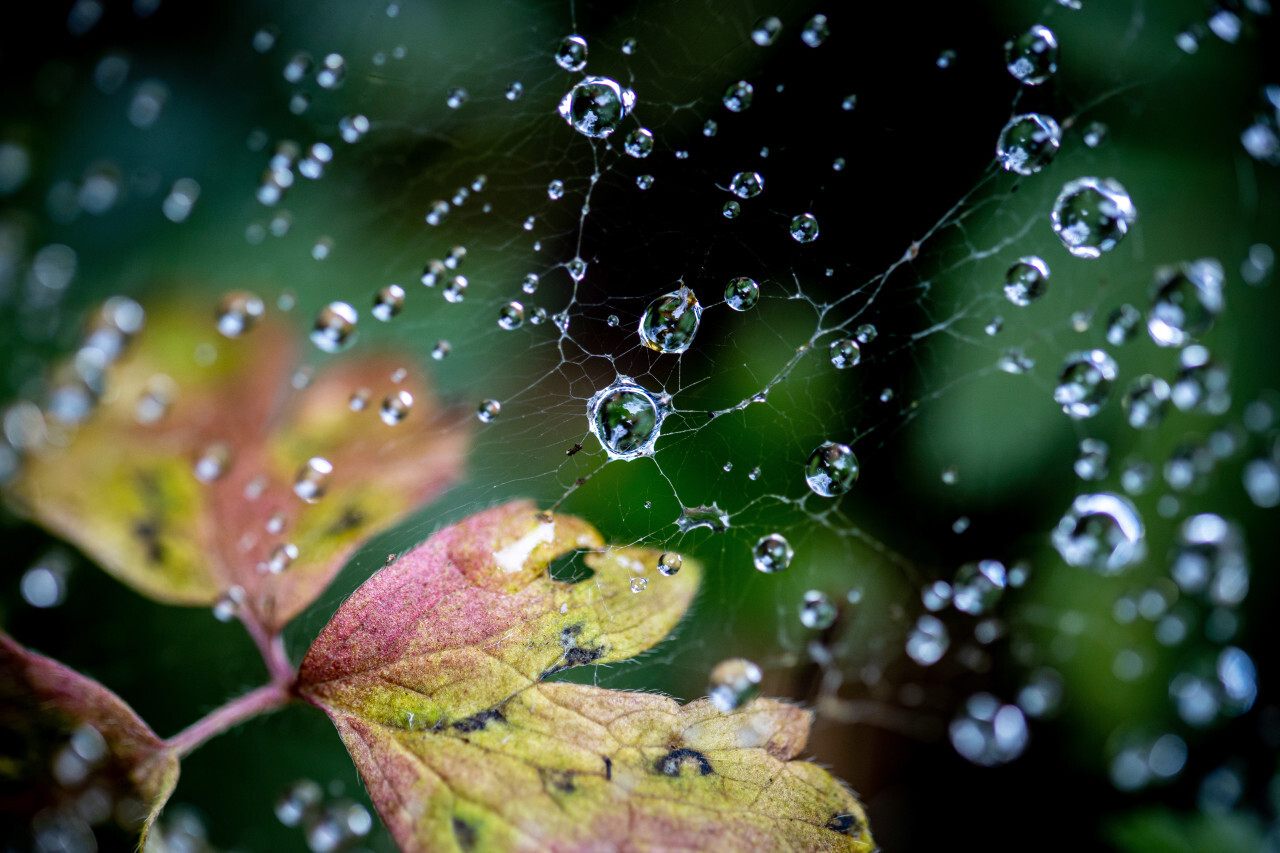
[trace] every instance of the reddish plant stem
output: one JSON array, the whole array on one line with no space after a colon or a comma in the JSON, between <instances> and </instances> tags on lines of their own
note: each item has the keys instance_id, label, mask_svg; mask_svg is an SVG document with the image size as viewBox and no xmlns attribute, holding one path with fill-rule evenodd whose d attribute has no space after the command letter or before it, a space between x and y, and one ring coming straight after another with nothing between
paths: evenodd
<instances>
[{"instance_id":1,"label":"reddish plant stem","mask_svg":"<svg viewBox=\"0 0 1280 853\"><path fill-rule=\"evenodd\" d=\"M292 700L288 684L273 683L256 689L218 708L168 740L165 744L174 750L182 758L213 737L226 731L239 723L265 713L279 709Z\"/></svg>"},{"instance_id":2,"label":"reddish plant stem","mask_svg":"<svg viewBox=\"0 0 1280 853\"><path fill-rule=\"evenodd\" d=\"M271 633L257 620L256 615L246 610L240 614L240 620L260 652L273 684L286 687L290 687L296 679L297 673L290 661L284 648L282 637L277 633Z\"/></svg>"}]
</instances>

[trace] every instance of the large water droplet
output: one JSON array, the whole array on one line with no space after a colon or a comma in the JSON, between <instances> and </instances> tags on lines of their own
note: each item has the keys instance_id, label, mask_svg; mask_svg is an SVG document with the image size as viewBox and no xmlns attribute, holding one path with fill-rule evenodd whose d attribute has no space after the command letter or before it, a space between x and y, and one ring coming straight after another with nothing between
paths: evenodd
<instances>
[{"instance_id":1,"label":"large water droplet","mask_svg":"<svg viewBox=\"0 0 1280 853\"><path fill-rule=\"evenodd\" d=\"M573 129L586 136L593 138L605 138L614 132L635 105L636 97L634 91L622 87L615 81L609 78L592 76L586 78L577 84L564 96L559 105L558 112Z\"/></svg>"},{"instance_id":2,"label":"large water droplet","mask_svg":"<svg viewBox=\"0 0 1280 853\"><path fill-rule=\"evenodd\" d=\"M722 713L728 713L740 707L756 695L762 678L761 668L753 662L743 658L731 658L720 662L713 668L709 676L708 692L711 703Z\"/></svg>"},{"instance_id":3,"label":"large water droplet","mask_svg":"<svg viewBox=\"0 0 1280 853\"><path fill-rule=\"evenodd\" d=\"M557 65L568 71L575 72L583 71L587 63L588 53L588 46L586 41L582 36L574 34L564 38L557 50L554 57Z\"/></svg>"},{"instance_id":4,"label":"large water droplet","mask_svg":"<svg viewBox=\"0 0 1280 853\"><path fill-rule=\"evenodd\" d=\"M263 316L265 309L264 301L253 292L238 290L225 294L219 304L217 311L217 330L227 338L236 338L250 330Z\"/></svg>"},{"instance_id":5,"label":"large water droplet","mask_svg":"<svg viewBox=\"0 0 1280 853\"><path fill-rule=\"evenodd\" d=\"M774 573L784 571L789 567L794 556L794 550L788 540L779 533L771 533L759 539L752 550L753 564L758 571L765 573Z\"/></svg>"},{"instance_id":6,"label":"large water droplet","mask_svg":"<svg viewBox=\"0 0 1280 853\"><path fill-rule=\"evenodd\" d=\"M1104 351L1095 349L1070 354L1066 359L1053 395L1056 402L1062 405L1064 413L1074 419L1083 419L1096 415L1108 397L1118 374L1118 368L1114 360Z\"/></svg>"},{"instance_id":7,"label":"large water droplet","mask_svg":"<svg viewBox=\"0 0 1280 853\"><path fill-rule=\"evenodd\" d=\"M1072 566L1087 567L1105 575L1119 574L1145 556L1144 526L1135 506L1126 498L1108 493L1078 495L1051 535L1052 543L1065 562Z\"/></svg>"},{"instance_id":8,"label":"large water droplet","mask_svg":"<svg viewBox=\"0 0 1280 853\"><path fill-rule=\"evenodd\" d=\"M729 188L732 193L742 199L747 199L757 196L764 190L764 178L757 172L737 172L731 179Z\"/></svg>"},{"instance_id":9,"label":"large water droplet","mask_svg":"<svg viewBox=\"0 0 1280 853\"><path fill-rule=\"evenodd\" d=\"M1037 23L1023 34L1006 42L1005 47L1006 68L1013 77L1025 85L1032 86L1044 83L1057 71L1058 43L1055 34L1048 28Z\"/></svg>"},{"instance_id":10,"label":"large water droplet","mask_svg":"<svg viewBox=\"0 0 1280 853\"><path fill-rule=\"evenodd\" d=\"M736 311L746 311L754 307L759 301L759 284L749 277L738 277L730 280L725 289L725 300L729 307Z\"/></svg>"},{"instance_id":11,"label":"large water droplet","mask_svg":"<svg viewBox=\"0 0 1280 853\"><path fill-rule=\"evenodd\" d=\"M1040 171L1054 158L1061 144L1061 130L1057 122L1049 116L1035 113L1013 116L999 133L996 152L998 160L1004 169L1024 175L1031 175Z\"/></svg>"},{"instance_id":12,"label":"large water droplet","mask_svg":"<svg viewBox=\"0 0 1280 853\"><path fill-rule=\"evenodd\" d=\"M643 345L653 350L666 353L678 353L686 351L690 346L699 327L702 308L691 289L682 284L679 290L664 295L651 302L641 317L638 332Z\"/></svg>"},{"instance_id":13,"label":"large water droplet","mask_svg":"<svg viewBox=\"0 0 1280 853\"><path fill-rule=\"evenodd\" d=\"M1084 177L1066 183L1056 199L1051 214L1052 227L1072 255L1083 258L1097 258L1117 245L1137 219L1137 211L1126 189L1113 178Z\"/></svg>"},{"instance_id":14,"label":"large water droplet","mask_svg":"<svg viewBox=\"0 0 1280 853\"><path fill-rule=\"evenodd\" d=\"M853 451L846 445L831 441L827 441L818 446L810 455L805 466L805 480L811 490L820 496L833 497L847 492L856 481L860 470L858 461Z\"/></svg>"},{"instance_id":15,"label":"large water droplet","mask_svg":"<svg viewBox=\"0 0 1280 853\"><path fill-rule=\"evenodd\" d=\"M328 304L318 314L310 338L316 347L327 353L336 353L344 350L353 344L357 336L356 326L358 319L358 312L345 302L336 301Z\"/></svg>"},{"instance_id":16,"label":"large water droplet","mask_svg":"<svg viewBox=\"0 0 1280 853\"><path fill-rule=\"evenodd\" d=\"M1166 347L1180 347L1209 331L1224 307L1223 289L1224 271L1220 262L1212 258L1204 258L1191 262L1159 267L1156 272L1152 290L1152 307L1148 317L1148 331L1155 344Z\"/></svg>"},{"instance_id":17,"label":"large water droplet","mask_svg":"<svg viewBox=\"0 0 1280 853\"><path fill-rule=\"evenodd\" d=\"M654 444L659 436L666 409L654 395L628 378L621 377L618 381L594 394L588 405L589 429L597 438L611 459L632 459L652 453Z\"/></svg>"},{"instance_id":18,"label":"large water droplet","mask_svg":"<svg viewBox=\"0 0 1280 853\"><path fill-rule=\"evenodd\" d=\"M1050 269L1044 260L1037 256L1027 256L1021 258L1007 270L1003 292L1009 301L1020 307L1026 307L1043 296L1047 288L1050 277Z\"/></svg>"}]
</instances>

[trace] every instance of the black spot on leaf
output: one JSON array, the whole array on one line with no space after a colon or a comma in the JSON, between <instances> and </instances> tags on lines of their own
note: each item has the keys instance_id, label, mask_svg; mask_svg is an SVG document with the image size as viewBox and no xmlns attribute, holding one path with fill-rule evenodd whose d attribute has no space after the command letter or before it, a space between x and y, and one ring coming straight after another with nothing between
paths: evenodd
<instances>
[{"instance_id":1,"label":"black spot on leaf","mask_svg":"<svg viewBox=\"0 0 1280 853\"><path fill-rule=\"evenodd\" d=\"M850 814L843 814L837 813L832 816L826 824L826 828L838 833L851 836L861 836L863 828L861 822L856 815Z\"/></svg>"},{"instance_id":2,"label":"black spot on leaf","mask_svg":"<svg viewBox=\"0 0 1280 853\"><path fill-rule=\"evenodd\" d=\"M455 815L452 819L452 827L457 844L462 850L467 851L474 849L477 841L477 834L475 828Z\"/></svg>"},{"instance_id":3,"label":"black spot on leaf","mask_svg":"<svg viewBox=\"0 0 1280 853\"><path fill-rule=\"evenodd\" d=\"M507 722L504 716L498 709L489 709L453 723L452 728L461 733L468 733L480 730L484 730L489 722Z\"/></svg>"},{"instance_id":4,"label":"black spot on leaf","mask_svg":"<svg viewBox=\"0 0 1280 853\"><path fill-rule=\"evenodd\" d=\"M686 762L696 765L700 775L708 775L713 772L710 762L703 754L695 750L684 748L672 750L655 762L655 770L662 775L677 777L681 775L682 769Z\"/></svg>"}]
</instances>

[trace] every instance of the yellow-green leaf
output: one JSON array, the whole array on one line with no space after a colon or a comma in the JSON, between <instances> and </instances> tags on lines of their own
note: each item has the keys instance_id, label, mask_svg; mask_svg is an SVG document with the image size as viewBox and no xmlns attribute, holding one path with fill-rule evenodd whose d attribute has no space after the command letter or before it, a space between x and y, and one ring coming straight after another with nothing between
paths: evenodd
<instances>
[{"instance_id":1,"label":"yellow-green leaf","mask_svg":"<svg viewBox=\"0 0 1280 853\"><path fill-rule=\"evenodd\" d=\"M179 759L119 697L98 683L49 658L25 649L0 631L0 755L0 813L8 826L25 828L38 813L47 824L62 811L76 815L77 804L90 792L105 811L104 819L125 820L124 832L145 833L175 787L179 771Z\"/></svg>"},{"instance_id":2,"label":"yellow-green leaf","mask_svg":"<svg viewBox=\"0 0 1280 853\"><path fill-rule=\"evenodd\" d=\"M19 509L83 549L115 576L148 596L170 603L209 606L228 594L270 632L278 630L319 595L358 544L441 492L460 472L468 435L459 413L442 409L433 398L424 373L410 360L389 354L363 355L302 375L292 333L270 321L233 340L218 335L212 318L168 307L152 311L131 350L107 372L103 400L63 447L50 445L29 456L8 497ZM332 473L318 478L319 499L309 502L295 493L295 479L313 457L331 464ZM413 405L403 422L387 426L379 417L379 401L400 390L412 395ZM358 412L348 403L355 393L369 397Z\"/></svg>"},{"instance_id":3,"label":"yellow-green leaf","mask_svg":"<svg viewBox=\"0 0 1280 853\"><path fill-rule=\"evenodd\" d=\"M314 643L302 666L298 690L333 718L385 822L403 851L560 850L871 850L863 810L842 784L814 764L792 760L806 744L810 716L802 709L764 698L723 714L705 699L685 706L660 696L541 681L545 675L574 665L622 660L653 646L675 627L697 590L702 568L691 559L669 578L658 571L659 551L641 548L609 548L592 528L576 518L540 512L524 502L499 506L446 529L368 581L345 603ZM547 569L553 560L579 549L594 575L573 585L554 580ZM640 593L631 592L633 577L649 581Z\"/></svg>"}]
</instances>

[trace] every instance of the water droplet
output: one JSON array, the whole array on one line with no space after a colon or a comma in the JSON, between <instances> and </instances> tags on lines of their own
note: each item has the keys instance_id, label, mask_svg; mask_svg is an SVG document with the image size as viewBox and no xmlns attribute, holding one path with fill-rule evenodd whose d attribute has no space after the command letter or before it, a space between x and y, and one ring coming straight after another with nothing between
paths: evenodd
<instances>
[{"instance_id":1,"label":"water droplet","mask_svg":"<svg viewBox=\"0 0 1280 853\"><path fill-rule=\"evenodd\" d=\"M411 410L413 403L413 395L404 389L390 394L383 400L380 411L380 416L383 422L388 425L395 425L401 423L407 416Z\"/></svg>"},{"instance_id":2,"label":"water droplet","mask_svg":"<svg viewBox=\"0 0 1280 853\"><path fill-rule=\"evenodd\" d=\"M1109 493L1078 495L1051 535L1052 544L1068 565L1090 568L1104 575L1117 575L1145 557L1144 526L1136 508L1128 499Z\"/></svg>"},{"instance_id":3,"label":"water droplet","mask_svg":"<svg viewBox=\"0 0 1280 853\"><path fill-rule=\"evenodd\" d=\"M1006 42L1004 47L1006 67L1011 76L1025 85L1033 86L1045 83L1057 70L1057 63L1059 50L1056 36L1050 29L1037 23L1023 34Z\"/></svg>"},{"instance_id":4,"label":"water droplet","mask_svg":"<svg viewBox=\"0 0 1280 853\"><path fill-rule=\"evenodd\" d=\"M636 186L642 190L648 190L654 185L655 179L653 175L649 174L643 174L636 177Z\"/></svg>"},{"instance_id":5,"label":"water droplet","mask_svg":"<svg viewBox=\"0 0 1280 853\"><path fill-rule=\"evenodd\" d=\"M316 503L323 497L333 471L333 466L330 461L322 457L313 457L301 466L295 478L293 490L298 497L310 504Z\"/></svg>"},{"instance_id":6,"label":"water droplet","mask_svg":"<svg viewBox=\"0 0 1280 853\"><path fill-rule=\"evenodd\" d=\"M276 817L285 826L290 827L297 826L317 815L323 800L323 791L319 784L308 778L292 784L277 801L274 809Z\"/></svg>"},{"instance_id":7,"label":"water droplet","mask_svg":"<svg viewBox=\"0 0 1280 853\"><path fill-rule=\"evenodd\" d=\"M747 199L757 196L764 190L764 178L757 172L739 172L732 176L728 189L735 195L742 199Z\"/></svg>"},{"instance_id":8,"label":"water droplet","mask_svg":"<svg viewBox=\"0 0 1280 853\"><path fill-rule=\"evenodd\" d=\"M203 483L211 483L224 477L229 471L233 461L233 454L229 445L221 442L216 442L206 447L195 461L193 471L197 480Z\"/></svg>"},{"instance_id":9,"label":"water droplet","mask_svg":"<svg viewBox=\"0 0 1280 853\"><path fill-rule=\"evenodd\" d=\"M830 33L826 16L822 14L815 14L806 23L801 33L801 39L808 47L817 48L829 37Z\"/></svg>"},{"instance_id":10,"label":"water droplet","mask_svg":"<svg viewBox=\"0 0 1280 853\"><path fill-rule=\"evenodd\" d=\"M566 266L568 273L575 282L581 282L585 276L587 269L587 264L581 257L574 257Z\"/></svg>"},{"instance_id":11,"label":"water droplet","mask_svg":"<svg viewBox=\"0 0 1280 853\"><path fill-rule=\"evenodd\" d=\"M349 144L353 144L361 140L369 131L371 126L368 117L362 114L351 114L339 119L338 127L341 138Z\"/></svg>"},{"instance_id":12,"label":"water droplet","mask_svg":"<svg viewBox=\"0 0 1280 853\"><path fill-rule=\"evenodd\" d=\"M637 47L637 42L635 38L631 38L629 37L622 42L621 49L623 54L628 55L633 55Z\"/></svg>"},{"instance_id":13,"label":"water droplet","mask_svg":"<svg viewBox=\"0 0 1280 853\"><path fill-rule=\"evenodd\" d=\"M751 39L756 45L763 46L772 45L784 25L776 16L765 16L757 20L751 31Z\"/></svg>"},{"instance_id":14,"label":"water droplet","mask_svg":"<svg viewBox=\"0 0 1280 853\"><path fill-rule=\"evenodd\" d=\"M1250 582L1250 570L1245 551L1243 537L1238 527L1215 514L1203 513L1186 519L1179 528L1174 551L1170 558L1170 575L1181 591L1191 595L1203 595L1214 605L1231 607L1240 604L1247 595Z\"/></svg>"},{"instance_id":15,"label":"water droplet","mask_svg":"<svg viewBox=\"0 0 1280 853\"><path fill-rule=\"evenodd\" d=\"M234 619L241 610L243 606L245 596L244 589L240 586L234 585L217 600L212 610L214 618L225 623Z\"/></svg>"},{"instance_id":16,"label":"water droplet","mask_svg":"<svg viewBox=\"0 0 1280 853\"><path fill-rule=\"evenodd\" d=\"M855 340L862 345L866 345L875 341L878 336L878 330L873 324L860 324L855 331Z\"/></svg>"},{"instance_id":17,"label":"water droplet","mask_svg":"<svg viewBox=\"0 0 1280 853\"><path fill-rule=\"evenodd\" d=\"M1068 182L1056 198L1051 214L1052 227L1070 253L1079 258L1097 258L1117 245L1137 219L1137 211L1128 193L1122 185L1113 178L1084 177Z\"/></svg>"},{"instance_id":18,"label":"water droplet","mask_svg":"<svg viewBox=\"0 0 1280 853\"><path fill-rule=\"evenodd\" d=\"M713 119L707 119L702 128L702 132L705 137L714 137L718 131L718 123Z\"/></svg>"},{"instance_id":19,"label":"water droplet","mask_svg":"<svg viewBox=\"0 0 1280 853\"><path fill-rule=\"evenodd\" d=\"M564 38L557 50L554 57L557 64L565 70L572 72L580 72L586 67L588 56L588 46L586 41L582 36L574 34Z\"/></svg>"},{"instance_id":20,"label":"water droplet","mask_svg":"<svg viewBox=\"0 0 1280 853\"><path fill-rule=\"evenodd\" d=\"M713 667L709 676L708 692L710 702L722 713L728 713L742 706L757 694L762 677L762 672L759 666L753 662L744 658L730 658L720 662Z\"/></svg>"},{"instance_id":21,"label":"water droplet","mask_svg":"<svg viewBox=\"0 0 1280 853\"><path fill-rule=\"evenodd\" d=\"M477 411L477 416L480 421L484 423L490 423L496 420L500 413L501 409L501 405L499 401L491 399L486 399L479 404Z\"/></svg>"},{"instance_id":22,"label":"water droplet","mask_svg":"<svg viewBox=\"0 0 1280 853\"><path fill-rule=\"evenodd\" d=\"M830 347L830 361L838 369L846 369L860 364L861 354L858 342L852 339L842 339L832 343Z\"/></svg>"},{"instance_id":23,"label":"water droplet","mask_svg":"<svg viewBox=\"0 0 1280 853\"><path fill-rule=\"evenodd\" d=\"M255 294L248 291L237 290L229 292L222 297L217 310L217 330L227 338L236 338L249 331L262 317L266 308L263 300Z\"/></svg>"},{"instance_id":24,"label":"water droplet","mask_svg":"<svg viewBox=\"0 0 1280 853\"><path fill-rule=\"evenodd\" d=\"M738 277L730 280L725 289L725 300L731 309L738 311L747 311L754 307L759 301L759 284L749 277Z\"/></svg>"},{"instance_id":25,"label":"water droplet","mask_svg":"<svg viewBox=\"0 0 1280 853\"><path fill-rule=\"evenodd\" d=\"M260 567L273 574L281 574L299 557L299 551L297 546L291 543L284 543L277 546L270 552L267 562Z\"/></svg>"},{"instance_id":26,"label":"water droplet","mask_svg":"<svg viewBox=\"0 0 1280 853\"><path fill-rule=\"evenodd\" d=\"M994 560L983 560L978 562L963 564L957 572L952 585L952 599L954 607L959 611L973 615L981 615L990 611L1000 599L1006 586L1007 578L1006 569L1002 562Z\"/></svg>"},{"instance_id":27,"label":"water droplet","mask_svg":"<svg viewBox=\"0 0 1280 853\"><path fill-rule=\"evenodd\" d=\"M530 273L523 278L522 287L523 292L529 295L533 295L537 291L540 281L538 274Z\"/></svg>"},{"instance_id":28,"label":"water droplet","mask_svg":"<svg viewBox=\"0 0 1280 853\"><path fill-rule=\"evenodd\" d=\"M654 148L655 141L652 132L646 128L640 127L631 131L624 140L624 150L630 156L637 159L647 158Z\"/></svg>"},{"instance_id":29,"label":"water droplet","mask_svg":"<svg viewBox=\"0 0 1280 853\"><path fill-rule=\"evenodd\" d=\"M844 444L828 441L818 446L810 455L805 466L805 480L811 490L820 496L833 497L847 492L857 480L860 469L859 463L851 448Z\"/></svg>"},{"instance_id":30,"label":"water droplet","mask_svg":"<svg viewBox=\"0 0 1280 853\"><path fill-rule=\"evenodd\" d=\"M457 304L464 301L466 292L468 287L468 281L466 277L462 275L457 275L451 279L442 291L442 294L446 301Z\"/></svg>"},{"instance_id":31,"label":"water droplet","mask_svg":"<svg viewBox=\"0 0 1280 853\"><path fill-rule=\"evenodd\" d=\"M1173 403L1180 411L1216 415L1222 415L1229 409L1231 401L1229 375L1226 367L1212 360L1207 349L1201 345L1194 344L1184 348L1180 354L1181 368L1171 387L1170 396Z\"/></svg>"},{"instance_id":32,"label":"water droplet","mask_svg":"<svg viewBox=\"0 0 1280 853\"><path fill-rule=\"evenodd\" d=\"M789 226L789 233L796 242L807 243L814 241L819 235L819 227L817 219L813 214L807 212L793 217Z\"/></svg>"},{"instance_id":33,"label":"water droplet","mask_svg":"<svg viewBox=\"0 0 1280 853\"><path fill-rule=\"evenodd\" d=\"M464 88L457 87L450 89L447 93L446 104L451 109L457 109L467 101L468 97L468 91Z\"/></svg>"},{"instance_id":34,"label":"water droplet","mask_svg":"<svg viewBox=\"0 0 1280 853\"><path fill-rule=\"evenodd\" d=\"M663 552L660 557L657 566L659 572L663 575L669 577L675 575L681 569L684 560L680 554L673 552Z\"/></svg>"},{"instance_id":35,"label":"water droplet","mask_svg":"<svg viewBox=\"0 0 1280 853\"><path fill-rule=\"evenodd\" d=\"M618 327L620 325L620 321L617 315L612 314L607 317L606 322L609 327L614 328Z\"/></svg>"},{"instance_id":36,"label":"water droplet","mask_svg":"<svg viewBox=\"0 0 1280 853\"><path fill-rule=\"evenodd\" d=\"M772 533L760 538L755 545L752 552L754 566L759 571L765 573L774 573L784 571L789 567L794 556L794 550L788 540L779 533Z\"/></svg>"},{"instance_id":37,"label":"water droplet","mask_svg":"<svg viewBox=\"0 0 1280 853\"><path fill-rule=\"evenodd\" d=\"M1112 311L1107 320L1106 337L1107 342L1114 346L1119 346L1133 339L1136 329L1142 318L1140 312L1130 304L1123 304Z\"/></svg>"},{"instance_id":38,"label":"water droplet","mask_svg":"<svg viewBox=\"0 0 1280 853\"><path fill-rule=\"evenodd\" d=\"M741 209L740 204L736 201L731 200L724 203L722 210L722 214L727 219L735 219L739 214Z\"/></svg>"},{"instance_id":39,"label":"water droplet","mask_svg":"<svg viewBox=\"0 0 1280 853\"><path fill-rule=\"evenodd\" d=\"M679 290L659 297L649 304L641 318L638 331L642 344L653 350L666 353L680 353L686 351L692 343L699 326L702 308L692 290L682 284Z\"/></svg>"},{"instance_id":40,"label":"water droplet","mask_svg":"<svg viewBox=\"0 0 1280 853\"><path fill-rule=\"evenodd\" d=\"M558 179L550 181L547 190L548 198L552 200L558 200L562 198L564 194L564 182Z\"/></svg>"},{"instance_id":41,"label":"water droplet","mask_svg":"<svg viewBox=\"0 0 1280 853\"><path fill-rule=\"evenodd\" d=\"M964 712L951 721L949 728L950 739L958 754L975 764L989 767L1014 761L1024 752L1029 740L1029 730L1022 710L1014 705L1001 705L995 697L985 693L978 693L970 697L966 703Z\"/></svg>"},{"instance_id":42,"label":"water droplet","mask_svg":"<svg viewBox=\"0 0 1280 853\"><path fill-rule=\"evenodd\" d=\"M951 586L947 581L937 580L924 588L921 592L921 601L927 610L934 612L944 609L951 604L953 594Z\"/></svg>"},{"instance_id":43,"label":"water droplet","mask_svg":"<svg viewBox=\"0 0 1280 853\"><path fill-rule=\"evenodd\" d=\"M634 106L636 101L635 93L629 89L624 89L615 81L609 78L592 76L586 78L574 86L562 99L557 111L575 131L592 138L605 138L614 132Z\"/></svg>"},{"instance_id":44,"label":"water droplet","mask_svg":"<svg viewBox=\"0 0 1280 853\"><path fill-rule=\"evenodd\" d=\"M645 590L648 584L648 579L641 577L632 577L629 585L632 593L637 594Z\"/></svg>"},{"instance_id":45,"label":"water droplet","mask_svg":"<svg viewBox=\"0 0 1280 853\"><path fill-rule=\"evenodd\" d=\"M501 328L508 330L513 330L518 328L523 325L525 314L523 305L517 301L512 301L503 306L499 313L498 324Z\"/></svg>"},{"instance_id":46,"label":"water droplet","mask_svg":"<svg viewBox=\"0 0 1280 853\"><path fill-rule=\"evenodd\" d=\"M928 614L922 614L908 635L906 646L907 654L920 666L930 666L940 661L949 648L950 640L945 624L935 616Z\"/></svg>"},{"instance_id":47,"label":"water droplet","mask_svg":"<svg viewBox=\"0 0 1280 853\"><path fill-rule=\"evenodd\" d=\"M405 293L404 289L397 284L390 284L380 290L375 298L374 305L371 312L374 317L383 322L388 322L401 311L404 303Z\"/></svg>"},{"instance_id":48,"label":"water droplet","mask_svg":"<svg viewBox=\"0 0 1280 853\"><path fill-rule=\"evenodd\" d=\"M633 459L652 453L654 444L659 436L666 409L655 396L628 378L621 377L616 382L593 395L588 405L589 428L611 459Z\"/></svg>"},{"instance_id":49,"label":"water droplet","mask_svg":"<svg viewBox=\"0 0 1280 853\"><path fill-rule=\"evenodd\" d=\"M850 94L843 99L841 103L841 108L845 111L851 111L855 109L857 102L857 98L856 94Z\"/></svg>"},{"instance_id":50,"label":"water droplet","mask_svg":"<svg viewBox=\"0 0 1280 853\"><path fill-rule=\"evenodd\" d=\"M1144 374L1134 379L1126 391L1122 399L1122 405L1130 425L1136 429L1154 429L1162 422L1168 407L1171 387L1164 380L1149 374Z\"/></svg>"},{"instance_id":51,"label":"water droplet","mask_svg":"<svg viewBox=\"0 0 1280 853\"><path fill-rule=\"evenodd\" d=\"M1260 508L1270 508L1280 505L1280 469L1272 459L1258 458L1247 462L1243 468L1242 477L1243 485L1251 501Z\"/></svg>"},{"instance_id":52,"label":"water droplet","mask_svg":"<svg viewBox=\"0 0 1280 853\"><path fill-rule=\"evenodd\" d=\"M1220 262L1212 258L1203 258L1196 261L1158 267L1152 287L1152 305L1147 324L1149 335L1157 345L1165 347L1180 347L1208 332L1224 308L1223 285L1225 273Z\"/></svg>"},{"instance_id":53,"label":"water droplet","mask_svg":"<svg viewBox=\"0 0 1280 853\"><path fill-rule=\"evenodd\" d=\"M330 53L323 58L320 69L316 73L317 84L322 88L331 90L339 88L345 79L346 71L345 59L342 55L335 53Z\"/></svg>"},{"instance_id":54,"label":"water droplet","mask_svg":"<svg viewBox=\"0 0 1280 853\"><path fill-rule=\"evenodd\" d=\"M1080 479L1088 481L1094 481L1104 479L1108 472L1109 446L1101 440L1092 438L1082 439L1079 446L1079 453L1073 465L1073 469Z\"/></svg>"},{"instance_id":55,"label":"water droplet","mask_svg":"<svg viewBox=\"0 0 1280 853\"><path fill-rule=\"evenodd\" d=\"M824 592L817 590L811 590L806 592L799 610L799 618L804 627L815 630L825 630L833 625L838 614L835 606Z\"/></svg>"},{"instance_id":56,"label":"water droplet","mask_svg":"<svg viewBox=\"0 0 1280 853\"><path fill-rule=\"evenodd\" d=\"M310 338L314 346L327 353L338 353L348 348L355 342L357 335L356 326L358 319L358 312L345 302L336 301L328 304L318 314Z\"/></svg>"},{"instance_id":57,"label":"water droplet","mask_svg":"<svg viewBox=\"0 0 1280 853\"><path fill-rule=\"evenodd\" d=\"M946 69L951 67L956 60L957 56L956 51L949 49L944 49L938 56L935 61L935 65L940 69Z\"/></svg>"},{"instance_id":58,"label":"water droplet","mask_svg":"<svg viewBox=\"0 0 1280 853\"><path fill-rule=\"evenodd\" d=\"M1118 375L1118 369L1114 360L1103 350L1095 350L1071 353L1066 359L1053 395L1056 402L1062 405L1064 413L1074 419L1081 419L1095 416L1109 396L1111 388Z\"/></svg>"},{"instance_id":59,"label":"water droplet","mask_svg":"<svg viewBox=\"0 0 1280 853\"><path fill-rule=\"evenodd\" d=\"M1027 256L1021 258L1007 270L1003 292L1009 301L1020 307L1026 307L1043 296L1047 288L1050 277L1050 269L1043 259L1037 256Z\"/></svg>"},{"instance_id":60,"label":"water droplet","mask_svg":"<svg viewBox=\"0 0 1280 853\"><path fill-rule=\"evenodd\" d=\"M999 134L996 151L998 161L1005 170L1024 175L1031 175L1039 172L1054 158L1061 144L1061 128L1053 118L1036 112L1014 116L1008 121Z\"/></svg>"},{"instance_id":61,"label":"water droplet","mask_svg":"<svg viewBox=\"0 0 1280 853\"><path fill-rule=\"evenodd\" d=\"M724 93L722 100L726 108L733 112L742 112L750 107L753 99L754 90L751 84L743 80L739 80L728 87Z\"/></svg>"}]
</instances>

